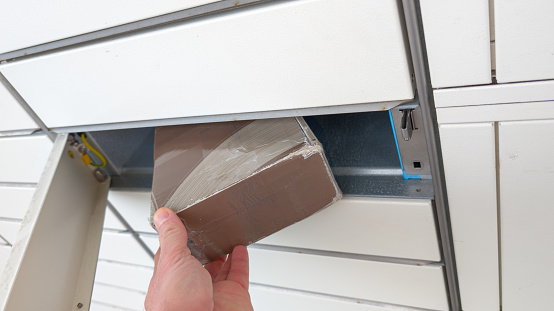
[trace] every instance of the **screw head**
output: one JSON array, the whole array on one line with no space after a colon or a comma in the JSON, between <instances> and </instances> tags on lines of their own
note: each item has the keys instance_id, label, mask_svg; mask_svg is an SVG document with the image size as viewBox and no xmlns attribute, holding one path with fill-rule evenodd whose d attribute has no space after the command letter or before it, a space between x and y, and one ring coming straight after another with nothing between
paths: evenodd
<instances>
[{"instance_id":1,"label":"screw head","mask_svg":"<svg viewBox=\"0 0 554 311\"><path fill-rule=\"evenodd\" d=\"M79 146L78 144L78 149L79 153L83 154L87 153L88 149L87 148L84 144L80 144Z\"/></svg>"},{"instance_id":2,"label":"screw head","mask_svg":"<svg viewBox=\"0 0 554 311\"><path fill-rule=\"evenodd\" d=\"M95 177L99 182L103 182L107 179L107 175L102 171L98 168L97 167L94 171L94 175Z\"/></svg>"},{"instance_id":3,"label":"screw head","mask_svg":"<svg viewBox=\"0 0 554 311\"><path fill-rule=\"evenodd\" d=\"M77 309L78 307L79 309L83 307L83 304L82 303L78 303L77 305Z\"/></svg>"}]
</instances>

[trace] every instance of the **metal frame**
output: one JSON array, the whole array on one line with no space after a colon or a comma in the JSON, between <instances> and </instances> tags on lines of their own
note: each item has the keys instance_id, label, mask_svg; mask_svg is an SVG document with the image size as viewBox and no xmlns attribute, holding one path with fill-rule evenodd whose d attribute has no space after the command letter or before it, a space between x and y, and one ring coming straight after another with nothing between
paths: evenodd
<instances>
[{"instance_id":1,"label":"metal frame","mask_svg":"<svg viewBox=\"0 0 554 311\"><path fill-rule=\"evenodd\" d=\"M404 107L407 105L402 105L389 110L389 113L395 134L397 146L399 152L405 179L415 178L418 179L430 178L430 170L427 144L425 134L422 130L422 118L421 109L418 104L416 107ZM403 136L402 121L405 116L411 116L411 120L413 128L408 141ZM420 162L420 168L414 168L414 161Z\"/></svg>"},{"instance_id":2,"label":"metal frame","mask_svg":"<svg viewBox=\"0 0 554 311\"><path fill-rule=\"evenodd\" d=\"M419 96L427 145L435 196L435 204L440 237L445 266L445 274L451 310L456 311L461 310L461 303L452 235L449 210L440 142L436 113L428 63L420 6L418 0L402 0L410 49L412 58L417 89Z\"/></svg>"}]
</instances>

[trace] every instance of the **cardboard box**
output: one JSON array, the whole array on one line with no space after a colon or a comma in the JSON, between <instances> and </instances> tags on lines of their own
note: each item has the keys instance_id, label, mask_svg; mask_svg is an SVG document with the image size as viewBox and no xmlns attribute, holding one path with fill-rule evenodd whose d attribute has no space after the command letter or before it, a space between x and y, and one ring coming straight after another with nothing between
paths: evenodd
<instances>
[{"instance_id":1,"label":"cardboard box","mask_svg":"<svg viewBox=\"0 0 554 311\"><path fill-rule=\"evenodd\" d=\"M341 193L334 179L321 146L302 118L273 119L160 127L156 129L154 155L154 173L152 191L152 216L159 207L167 207L176 212L186 226L189 237L188 243L193 255L204 264L231 252L235 245L248 245L301 220L341 199Z\"/></svg>"}]
</instances>

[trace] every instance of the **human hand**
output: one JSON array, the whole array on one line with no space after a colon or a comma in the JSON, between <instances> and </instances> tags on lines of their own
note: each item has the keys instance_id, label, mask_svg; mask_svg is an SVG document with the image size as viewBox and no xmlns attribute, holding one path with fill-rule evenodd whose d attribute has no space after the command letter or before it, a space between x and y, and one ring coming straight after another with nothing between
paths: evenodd
<instances>
[{"instance_id":1,"label":"human hand","mask_svg":"<svg viewBox=\"0 0 554 311\"><path fill-rule=\"evenodd\" d=\"M227 258L223 257L210 263L203 267L199 261L192 256L187 244L187 233L183 224L177 215L169 209L164 207L159 209L154 216L154 221L159 233L160 247L156 253L154 271L145 301L145 308L149 311L171 311L176 310L199 311L216 311L253 310L248 290L249 282L249 268L248 253L246 247L241 245L235 247L232 253Z\"/></svg>"}]
</instances>

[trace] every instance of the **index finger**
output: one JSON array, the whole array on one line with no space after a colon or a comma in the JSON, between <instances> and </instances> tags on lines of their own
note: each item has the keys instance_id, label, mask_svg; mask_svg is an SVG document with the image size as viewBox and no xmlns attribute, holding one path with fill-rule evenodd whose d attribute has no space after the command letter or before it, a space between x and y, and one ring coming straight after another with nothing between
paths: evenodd
<instances>
[{"instance_id":1,"label":"index finger","mask_svg":"<svg viewBox=\"0 0 554 311\"><path fill-rule=\"evenodd\" d=\"M249 261L248 252L246 247L242 245L237 245L233 250L231 258L231 266L228 274L227 279L228 280L236 282L242 286L247 291L249 287Z\"/></svg>"}]
</instances>

